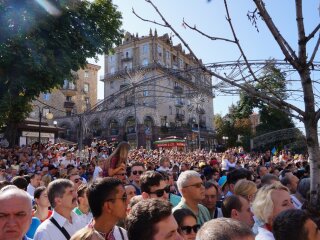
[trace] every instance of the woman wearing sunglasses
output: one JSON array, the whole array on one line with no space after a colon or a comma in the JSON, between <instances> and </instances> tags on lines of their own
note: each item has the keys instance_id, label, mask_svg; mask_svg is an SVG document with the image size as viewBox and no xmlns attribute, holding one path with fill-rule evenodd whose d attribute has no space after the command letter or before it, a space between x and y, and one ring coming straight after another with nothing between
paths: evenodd
<instances>
[{"instance_id":1,"label":"woman wearing sunglasses","mask_svg":"<svg viewBox=\"0 0 320 240\"><path fill-rule=\"evenodd\" d=\"M185 240L195 240L196 238L196 234L200 228L200 226L201 225L197 224L197 220L196 217L192 211L188 209L177 209L173 214L178 224L179 228L179 230L178 231L183 238Z\"/></svg>"}]
</instances>

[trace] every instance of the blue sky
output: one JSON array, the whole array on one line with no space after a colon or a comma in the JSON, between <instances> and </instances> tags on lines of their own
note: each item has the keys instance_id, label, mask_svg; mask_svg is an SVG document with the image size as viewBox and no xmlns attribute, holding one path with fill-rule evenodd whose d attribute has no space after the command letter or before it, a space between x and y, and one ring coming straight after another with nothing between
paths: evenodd
<instances>
[{"instance_id":1,"label":"blue sky","mask_svg":"<svg viewBox=\"0 0 320 240\"><path fill-rule=\"evenodd\" d=\"M233 61L239 58L239 51L236 46L229 43L209 40L193 31L185 28L182 25L183 18L192 25L195 25L209 35L228 38L232 37L230 29L225 18L226 15L223 0L212 0L209 2L206 0L153 0L154 3L170 23L184 38L191 47L197 56L202 59L204 63L208 63L226 61ZM247 12L256 9L252 0L239 0L237 1L229 1L229 9L232 20L239 39L248 59L252 60L273 58L278 59L284 59L282 54L274 39L266 28L264 22L259 19L258 22L259 32L252 26L247 17ZM161 21L157 14L151 6L143 0L113 0L114 4L118 6L118 10L122 12L123 20L123 29L140 36L147 35L150 29L157 29L158 35L171 32L170 30L150 23L144 22L136 17L132 12L132 7L142 17L152 20ZM297 49L297 34L295 16L295 1L291 0L266 0L266 6L281 33L291 45L293 49ZM319 22L319 0L304 0L304 14L306 33L308 34ZM219 96L214 99L214 112L224 114L228 111L228 106L238 100L237 96L228 97L224 96ZM100 82L98 95L99 99L103 97L103 85ZM174 43L179 43L178 37L173 37ZM102 60L97 63L103 67ZM319 61L319 52L315 60ZM103 68L99 74L103 75Z\"/></svg>"}]
</instances>

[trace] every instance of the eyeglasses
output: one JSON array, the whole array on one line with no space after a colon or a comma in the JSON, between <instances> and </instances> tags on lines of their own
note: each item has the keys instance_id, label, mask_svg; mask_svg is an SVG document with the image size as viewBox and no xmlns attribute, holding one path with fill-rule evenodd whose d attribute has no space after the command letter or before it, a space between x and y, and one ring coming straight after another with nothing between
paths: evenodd
<instances>
[{"instance_id":1,"label":"eyeglasses","mask_svg":"<svg viewBox=\"0 0 320 240\"><path fill-rule=\"evenodd\" d=\"M164 192L169 193L170 193L170 187L169 185L167 186L163 189L159 189L153 192L149 192L149 194L156 194L157 197L162 197L164 194Z\"/></svg>"},{"instance_id":2,"label":"eyeglasses","mask_svg":"<svg viewBox=\"0 0 320 240\"><path fill-rule=\"evenodd\" d=\"M201 225L197 224L193 226L184 226L180 227L182 233L187 235L190 234L191 234L192 229L194 233L197 233L200 228L200 226Z\"/></svg>"},{"instance_id":3,"label":"eyeglasses","mask_svg":"<svg viewBox=\"0 0 320 240\"><path fill-rule=\"evenodd\" d=\"M134 175L138 175L136 174L142 175L143 173L143 171L132 171L133 176Z\"/></svg>"},{"instance_id":4,"label":"eyeglasses","mask_svg":"<svg viewBox=\"0 0 320 240\"><path fill-rule=\"evenodd\" d=\"M184 187L185 188L189 187L193 187L200 188L204 186L203 182L199 182L199 183L192 184Z\"/></svg>"},{"instance_id":5,"label":"eyeglasses","mask_svg":"<svg viewBox=\"0 0 320 240\"><path fill-rule=\"evenodd\" d=\"M124 173L120 173L122 174L116 174L116 176L125 176L127 174Z\"/></svg>"}]
</instances>

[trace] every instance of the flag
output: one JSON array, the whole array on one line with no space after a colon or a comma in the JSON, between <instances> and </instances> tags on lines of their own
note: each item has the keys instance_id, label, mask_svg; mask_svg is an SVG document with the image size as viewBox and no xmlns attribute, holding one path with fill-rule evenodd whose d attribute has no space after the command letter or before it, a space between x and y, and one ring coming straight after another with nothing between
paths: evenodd
<instances>
[{"instance_id":1,"label":"flag","mask_svg":"<svg viewBox=\"0 0 320 240\"><path fill-rule=\"evenodd\" d=\"M276 148L274 147L271 151L274 156L277 152Z\"/></svg>"}]
</instances>

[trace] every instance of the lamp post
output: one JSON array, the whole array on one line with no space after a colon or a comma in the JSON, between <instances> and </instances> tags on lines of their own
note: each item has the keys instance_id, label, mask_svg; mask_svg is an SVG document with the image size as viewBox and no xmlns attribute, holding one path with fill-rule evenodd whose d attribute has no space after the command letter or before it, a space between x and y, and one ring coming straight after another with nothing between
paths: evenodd
<instances>
[{"instance_id":1,"label":"lamp post","mask_svg":"<svg viewBox=\"0 0 320 240\"><path fill-rule=\"evenodd\" d=\"M39 120L38 137L38 149L40 152L41 148L41 126L43 114L43 110L46 108L44 107L41 108L41 107L37 105L33 105L38 108L39 112ZM50 112L50 108L49 111L45 116L46 118L47 119L49 120L53 118L53 114Z\"/></svg>"},{"instance_id":2,"label":"lamp post","mask_svg":"<svg viewBox=\"0 0 320 240\"><path fill-rule=\"evenodd\" d=\"M224 141L224 145L226 145L226 141L227 142L229 138L226 136L222 136L222 138Z\"/></svg>"}]
</instances>

